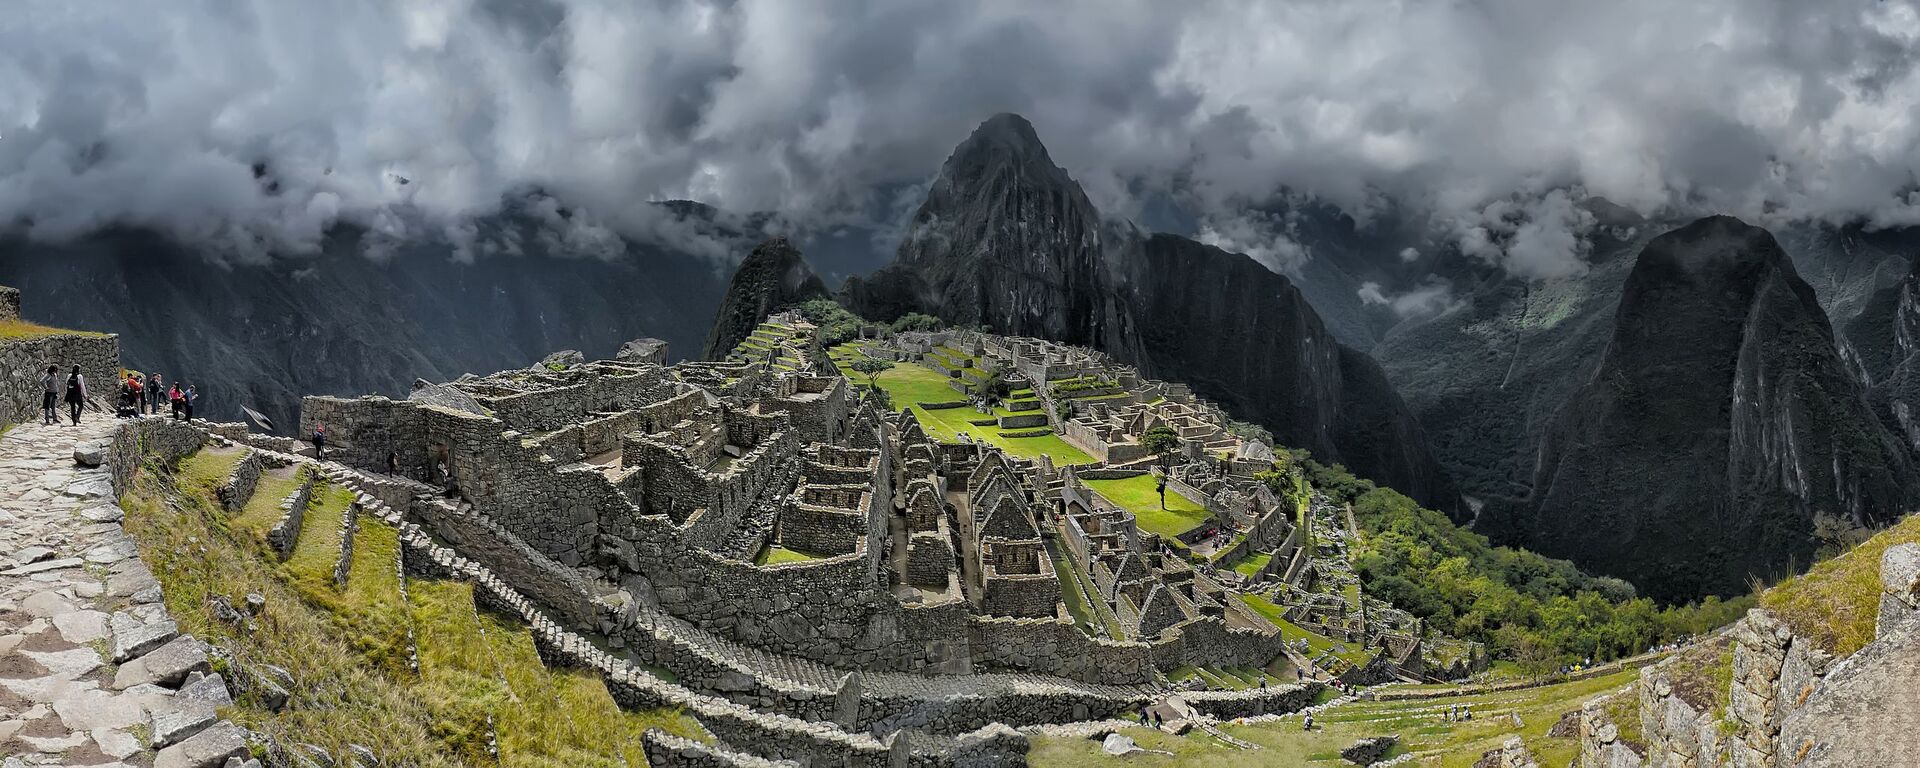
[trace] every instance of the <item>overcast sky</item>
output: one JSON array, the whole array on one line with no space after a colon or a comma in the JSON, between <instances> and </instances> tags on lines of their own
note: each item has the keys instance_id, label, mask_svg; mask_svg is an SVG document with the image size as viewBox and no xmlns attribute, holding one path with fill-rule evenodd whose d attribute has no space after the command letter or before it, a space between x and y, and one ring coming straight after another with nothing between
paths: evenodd
<instances>
[{"instance_id":1,"label":"overcast sky","mask_svg":"<svg viewBox=\"0 0 1920 768\"><path fill-rule=\"evenodd\" d=\"M730 3L617 0L167 0L11 0L0 24L0 225L60 239L112 223L136 223L238 248L294 248L341 219L411 233L452 228L529 185L547 189L618 231L646 231L650 199L692 198L733 210L776 210L805 221L830 221L870 207L877 187L924 181L977 122L998 111L1021 112L1105 211L1130 216L1146 191L1170 190L1207 223L1214 241L1267 252L1269 264L1300 257L1240 212L1284 187L1363 214L1388 198L1438 213L1462 247L1536 277L1557 274L1583 223L1569 201L1593 193L1645 212L1664 207L1920 224L1919 14L1912 0L1489 0L1482 2L751 0ZM250 169L268 166L279 190L268 195Z\"/></svg>"}]
</instances>

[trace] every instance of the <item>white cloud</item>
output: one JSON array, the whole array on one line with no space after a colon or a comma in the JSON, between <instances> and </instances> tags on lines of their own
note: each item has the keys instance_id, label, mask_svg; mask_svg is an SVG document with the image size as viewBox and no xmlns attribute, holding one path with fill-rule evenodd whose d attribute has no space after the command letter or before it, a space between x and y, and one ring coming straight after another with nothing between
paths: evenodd
<instances>
[{"instance_id":1,"label":"white cloud","mask_svg":"<svg viewBox=\"0 0 1920 768\"><path fill-rule=\"evenodd\" d=\"M1111 211L1146 191L1172 191L1218 222L1283 190L1325 198L1363 220L1386 196L1465 224L1460 240L1525 275L1577 270L1579 224L1549 203L1514 197L1576 187L1646 213L1670 205L1755 216L1866 217L1880 224L1920 221L1920 200L1907 193L1920 169L1919 15L1913 1L1806 3L1795 0L1382 2L1071 0L1046 4L920 0L679 0L482 0L287 2L263 0L178 0L174 2L15 0L0 38L0 226L60 238L116 223L154 226L240 251L300 248L336 221L448 233L523 189L543 188L623 234L656 226L646 201L692 197L737 211L773 210L801 223L890 208L875 190L924 181L972 126L998 110L1028 115L1057 158ZM1267 255L1283 268L1294 258L1283 245ZM263 162L275 192L250 171ZM1501 224L1513 206L1524 221Z\"/></svg>"},{"instance_id":2,"label":"white cloud","mask_svg":"<svg viewBox=\"0 0 1920 768\"><path fill-rule=\"evenodd\" d=\"M1450 282L1437 277L1430 277L1419 286L1400 294L1389 294L1376 282L1364 282L1356 292L1364 305L1388 307L1395 315L1403 319L1432 317L1449 312L1464 306L1463 302L1454 296Z\"/></svg>"},{"instance_id":3,"label":"white cloud","mask_svg":"<svg viewBox=\"0 0 1920 768\"><path fill-rule=\"evenodd\" d=\"M1311 257L1308 250L1294 239L1292 225L1281 216L1259 212L1245 212L1238 215L1210 217L1201 222L1196 239L1203 243L1251 257L1273 271L1297 277L1301 266Z\"/></svg>"}]
</instances>

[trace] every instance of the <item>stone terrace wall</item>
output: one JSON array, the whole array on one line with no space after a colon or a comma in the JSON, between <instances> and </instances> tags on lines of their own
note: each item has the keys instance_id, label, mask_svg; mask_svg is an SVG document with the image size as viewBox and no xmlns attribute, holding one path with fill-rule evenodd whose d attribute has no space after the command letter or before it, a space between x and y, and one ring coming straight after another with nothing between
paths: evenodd
<instances>
[{"instance_id":1,"label":"stone terrace wall","mask_svg":"<svg viewBox=\"0 0 1920 768\"><path fill-rule=\"evenodd\" d=\"M20 320L21 295L18 289L6 286L0 286L0 322Z\"/></svg>"},{"instance_id":2,"label":"stone terrace wall","mask_svg":"<svg viewBox=\"0 0 1920 768\"><path fill-rule=\"evenodd\" d=\"M125 422L124 426L116 431L108 447L107 456L114 489L124 489L142 462L151 458L169 467L178 460L199 450L208 439L206 433L185 423L168 419L142 418Z\"/></svg>"},{"instance_id":3,"label":"stone terrace wall","mask_svg":"<svg viewBox=\"0 0 1920 768\"><path fill-rule=\"evenodd\" d=\"M976 664L981 666L1057 675L1089 682L1120 685L1141 685L1155 680L1152 651L1146 643L1120 642L1087 637L1069 619L1027 619L971 616L968 627Z\"/></svg>"},{"instance_id":4,"label":"stone terrace wall","mask_svg":"<svg viewBox=\"0 0 1920 768\"><path fill-rule=\"evenodd\" d=\"M230 514L238 512L252 496L255 487L263 469L263 462L259 452L251 449L246 449L246 454L231 470L227 479L215 489L216 496L225 510Z\"/></svg>"},{"instance_id":5,"label":"stone terrace wall","mask_svg":"<svg viewBox=\"0 0 1920 768\"><path fill-rule=\"evenodd\" d=\"M112 335L57 334L38 338L0 341L0 425L32 421L40 418L42 387L39 380L48 365L58 365L61 388L72 365L78 364L87 382L90 394L108 412L88 414L93 418L111 418L117 395L117 380L120 370L118 338ZM63 402L59 409L64 420L67 409Z\"/></svg>"}]
</instances>

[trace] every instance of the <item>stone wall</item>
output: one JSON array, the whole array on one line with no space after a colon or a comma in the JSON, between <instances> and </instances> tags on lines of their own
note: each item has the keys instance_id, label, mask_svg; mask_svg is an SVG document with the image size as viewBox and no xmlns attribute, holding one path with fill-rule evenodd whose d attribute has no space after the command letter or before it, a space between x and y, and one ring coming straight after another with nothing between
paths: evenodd
<instances>
[{"instance_id":1,"label":"stone wall","mask_svg":"<svg viewBox=\"0 0 1920 768\"><path fill-rule=\"evenodd\" d=\"M106 452L114 489L124 489L142 462L150 460L169 466L200 449L208 439L206 433L182 422L164 418L143 418L125 421L115 433Z\"/></svg>"},{"instance_id":2,"label":"stone wall","mask_svg":"<svg viewBox=\"0 0 1920 768\"><path fill-rule=\"evenodd\" d=\"M64 382L73 365L80 365L93 400L106 410L99 412L90 411L82 418L112 418L116 401L120 362L117 335L61 333L35 338L0 341L0 425L35 421L41 418L42 387L40 379L48 365L57 365L60 395L64 397ZM58 409L63 421L68 411L63 401Z\"/></svg>"},{"instance_id":3,"label":"stone wall","mask_svg":"<svg viewBox=\"0 0 1920 768\"><path fill-rule=\"evenodd\" d=\"M1604 707L1609 696L1586 701L1578 716L1578 735L1580 751L1574 768L1641 768L1645 765L1638 747L1622 740L1616 723L1612 722ZM1614 695L1638 696L1637 689L1632 688Z\"/></svg>"},{"instance_id":4,"label":"stone wall","mask_svg":"<svg viewBox=\"0 0 1920 768\"><path fill-rule=\"evenodd\" d=\"M267 534L268 543L282 561L289 559L304 524L304 516L311 502L311 495L316 483L316 476L309 474L301 484L279 503L281 516Z\"/></svg>"},{"instance_id":5,"label":"stone wall","mask_svg":"<svg viewBox=\"0 0 1920 768\"><path fill-rule=\"evenodd\" d=\"M1154 679L1152 650L1147 644L1090 638L1067 619L1028 619L972 616L968 625L976 666L1051 674L1091 682L1121 685L1145 685Z\"/></svg>"},{"instance_id":6,"label":"stone wall","mask_svg":"<svg viewBox=\"0 0 1920 768\"><path fill-rule=\"evenodd\" d=\"M263 462L259 452L248 449L245 456L231 470L227 479L215 489L216 496L225 510L230 514L237 513L251 499L254 489L263 470Z\"/></svg>"},{"instance_id":7,"label":"stone wall","mask_svg":"<svg viewBox=\"0 0 1920 768\"><path fill-rule=\"evenodd\" d=\"M17 321L21 319L21 298L18 289L6 286L0 286L0 322Z\"/></svg>"}]
</instances>

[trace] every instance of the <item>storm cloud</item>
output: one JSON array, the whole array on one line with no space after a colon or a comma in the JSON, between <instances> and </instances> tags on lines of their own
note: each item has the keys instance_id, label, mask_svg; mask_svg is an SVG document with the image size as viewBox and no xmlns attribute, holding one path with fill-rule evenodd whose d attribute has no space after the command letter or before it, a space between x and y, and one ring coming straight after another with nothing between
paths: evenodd
<instances>
[{"instance_id":1,"label":"storm cloud","mask_svg":"<svg viewBox=\"0 0 1920 768\"><path fill-rule=\"evenodd\" d=\"M975 124L996 111L1022 112L1104 211L1132 216L1150 195L1174 199L1210 225L1214 241L1263 251L1276 269L1304 259L1276 222L1242 219L1249 208L1282 195L1312 195L1364 219L1388 201L1432 211L1463 249L1528 277L1578 273L1583 220L1567 201L1594 194L1642 212L1681 208L1746 215L1920 223L1919 12L1912 1L1711 0L1355 2L1068 0L1057 2L881 0L631 2L626 0L116 1L14 0L0 24L0 227L57 240L118 223L148 226L243 253L309 248L330 225L351 221L401 238L417 231L458 238L464 222L522 190L539 189L579 209L597 226L633 236L665 227L651 201L685 198L827 227L898 209L888 192L923 182Z\"/></svg>"}]
</instances>

